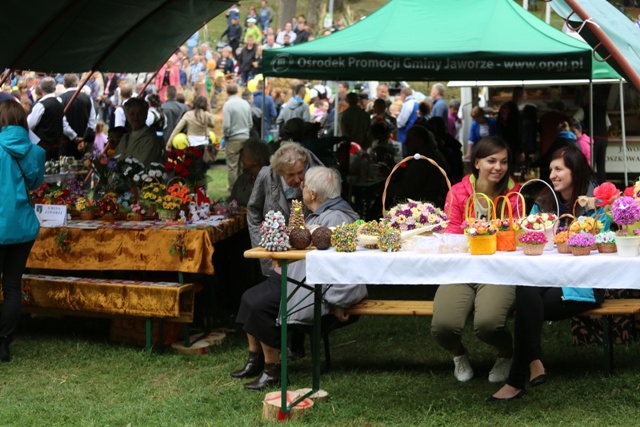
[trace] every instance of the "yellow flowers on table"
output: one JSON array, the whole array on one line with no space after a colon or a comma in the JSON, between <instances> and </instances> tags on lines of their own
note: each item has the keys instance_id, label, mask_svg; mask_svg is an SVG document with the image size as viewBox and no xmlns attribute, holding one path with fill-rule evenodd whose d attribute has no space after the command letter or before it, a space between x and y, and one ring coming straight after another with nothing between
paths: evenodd
<instances>
[{"instance_id":1,"label":"yellow flowers on table","mask_svg":"<svg viewBox=\"0 0 640 427\"><path fill-rule=\"evenodd\" d=\"M570 224L569 231L572 233L588 232L593 234L597 234L603 227L603 223L595 218L591 217L580 216L574 221Z\"/></svg>"},{"instance_id":2,"label":"yellow flowers on table","mask_svg":"<svg viewBox=\"0 0 640 427\"><path fill-rule=\"evenodd\" d=\"M166 184L158 183L151 183L143 187L140 195L140 199L153 203L160 202L160 199L166 194L167 188Z\"/></svg>"},{"instance_id":3,"label":"yellow flowers on table","mask_svg":"<svg viewBox=\"0 0 640 427\"><path fill-rule=\"evenodd\" d=\"M88 199L84 197L80 197L76 200L75 205L75 207L77 211L82 212L87 212L93 210L94 206L94 202L92 199Z\"/></svg>"}]
</instances>

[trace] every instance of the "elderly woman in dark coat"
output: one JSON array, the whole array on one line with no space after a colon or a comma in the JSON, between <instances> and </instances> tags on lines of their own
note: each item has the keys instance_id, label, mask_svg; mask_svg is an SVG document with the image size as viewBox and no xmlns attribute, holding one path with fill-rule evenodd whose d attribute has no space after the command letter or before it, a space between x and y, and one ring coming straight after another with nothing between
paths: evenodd
<instances>
[{"instance_id":1,"label":"elderly woman in dark coat","mask_svg":"<svg viewBox=\"0 0 640 427\"><path fill-rule=\"evenodd\" d=\"M306 170L313 166L323 165L316 156L296 142L285 142L280 147L271 157L270 166L266 166L261 169L254 183L253 189L247 207L247 220L252 247L259 246L260 238L259 230L267 212L272 210L281 212L288 221L290 214L291 202L295 199L299 200L303 197L300 185L304 179ZM261 260L262 272L266 277L271 269L270 260Z\"/></svg>"},{"instance_id":2,"label":"elderly woman in dark coat","mask_svg":"<svg viewBox=\"0 0 640 427\"><path fill-rule=\"evenodd\" d=\"M260 376L255 380L244 385L246 389L262 390L268 387L280 384L280 328L278 323L281 293L281 272L273 270L266 281L246 291L243 295L237 321L242 324L247 335L249 346L249 356L245 366L230 375L235 378L247 378ZM322 167L312 167L306 173L302 187L304 203L312 212L305 221L307 225L334 226L355 221L358 217L348 203L340 197L341 183L339 174L333 169ZM344 309L367 297L366 285L333 286L325 285L322 310L323 315L333 312L339 321L347 321L349 316L344 314ZM288 294L292 296L288 303L288 307L305 306L289 318L289 323L312 324L314 311L313 292L300 288L292 295L297 285L288 282ZM299 261L289 266L288 277L297 281L303 281L306 275L306 261ZM303 299L305 303L299 304Z\"/></svg>"}]
</instances>

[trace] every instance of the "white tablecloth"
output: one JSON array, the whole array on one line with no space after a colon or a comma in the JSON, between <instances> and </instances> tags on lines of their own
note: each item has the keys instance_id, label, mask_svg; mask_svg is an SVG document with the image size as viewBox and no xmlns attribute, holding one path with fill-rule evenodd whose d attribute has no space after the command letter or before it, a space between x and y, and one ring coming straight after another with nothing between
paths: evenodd
<instances>
[{"instance_id":1,"label":"white tablecloth","mask_svg":"<svg viewBox=\"0 0 640 427\"><path fill-rule=\"evenodd\" d=\"M546 252L541 256L525 256L519 248L517 252L499 252L493 255L475 256L460 253L450 254L428 254L409 252L384 253L378 250L358 248L355 253L338 253L333 248L323 251L317 250L307 253L307 283L312 285L323 284L410 284L414 285L435 284L476 283L507 285L562 286L619 289L640 289L640 258L626 258L613 254L601 254L594 252L588 256L574 256L570 254L560 254L555 251Z\"/></svg>"}]
</instances>

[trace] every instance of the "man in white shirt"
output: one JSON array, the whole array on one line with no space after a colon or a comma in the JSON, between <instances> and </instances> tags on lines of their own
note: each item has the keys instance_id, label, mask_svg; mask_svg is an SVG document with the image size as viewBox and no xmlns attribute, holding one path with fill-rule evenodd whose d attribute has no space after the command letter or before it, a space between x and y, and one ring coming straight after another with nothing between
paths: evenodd
<instances>
[{"instance_id":1,"label":"man in white shirt","mask_svg":"<svg viewBox=\"0 0 640 427\"><path fill-rule=\"evenodd\" d=\"M40 83L40 88L44 95L34 104L31 112L27 118L27 122L30 130L34 132L40 139L39 145L46 151L46 160L58 159L60 155L60 151L63 134L80 148L84 148L84 142L70 126L64 114L64 108L60 100L55 96L56 83L54 79L50 77L45 77Z\"/></svg>"},{"instance_id":2,"label":"man in white shirt","mask_svg":"<svg viewBox=\"0 0 640 427\"><path fill-rule=\"evenodd\" d=\"M285 25L285 29L279 33L278 34L276 38L276 43L277 43L282 46L284 46L285 42L284 38L285 34L289 35L289 43L293 44L294 43L297 36L295 32L292 31L292 24L290 23L286 23Z\"/></svg>"}]
</instances>

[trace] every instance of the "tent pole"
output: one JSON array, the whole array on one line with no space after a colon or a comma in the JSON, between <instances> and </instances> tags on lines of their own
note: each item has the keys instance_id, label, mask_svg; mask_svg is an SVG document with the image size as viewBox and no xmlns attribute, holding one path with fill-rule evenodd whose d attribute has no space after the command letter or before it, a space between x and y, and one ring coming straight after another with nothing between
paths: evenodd
<instances>
[{"instance_id":1,"label":"tent pole","mask_svg":"<svg viewBox=\"0 0 640 427\"><path fill-rule=\"evenodd\" d=\"M261 129L261 136L260 136L262 141L265 141L265 120L264 122L266 99L266 79L263 73L262 78L262 91L261 108L262 112Z\"/></svg>"},{"instance_id":2,"label":"tent pole","mask_svg":"<svg viewBox=\"0 0 640 427\"><path fill-rule=\"evenodd\" d=\"M551 6L549 2L546 2L545 7L545 21L549 26L551 23Z\"/></svg>"},{"instance_id":3,"label":"tent pole","mask_svg":"<svg viewBox=\"0 0 640 427\"><path fill-rule=\"evenodd\" d=\"M95 71L94 70L90 70L86 77L81 81L76 90L73 94L69 101L66 105L63 111L64 115L65 114L76 99L80 93L80 92L86 84Z\"/></svg>"},{"instance_id":4,"label":"tent pole","mask_svg":"<svg viewBox=\"0 0 640 427\"><path fill-rule=\"evenodd\" d=\"M339 97L337 89L334 99L334 136L342 136L337 133L339 133L338 124L338 115ZM337 84L336 87L337 88Z\"/></svg>"},{"instance_id":5,"label":"tent pole","mask_svg":"<svg viewBox=\"0 0 640 427\"><path fill-rule=\"evenodd\" d=\"M627 154L626 135L625 114L624 105L624 101L623 80L621 79L619 83L620 104L621 124L621 131L624 161L624 182L625 188L628 184L628 177Z\"/></svg>"},{"instance_id":6,"label":"tent pole","mask_svg":"<svg viewBox=\"0 0 640 427\"><path fill-rule=\"evenodd\" d=\"M590 29L606 49L610 55L620 67L626 75L625 77L640 91L640 77L633 67L629 63L624 56L612 41L583 8L579 4L577 0L565 0L566 2L571 8L583 21L588 23Z\"/></svg>"},{"instance_id":7,"label":"tent pole","mask_svg":"<svg viewBox=\"0 0 640 427\"><path fill-rule=\"evenodd\" d=\"M594 80L590 79L589 84L589 132L590 139L591 161L591 166L593 170L595 164L594 151L594 146L595 142L593 130L593 81Z\"/></svg>"}]
</instances>

